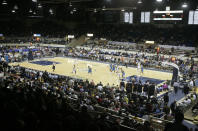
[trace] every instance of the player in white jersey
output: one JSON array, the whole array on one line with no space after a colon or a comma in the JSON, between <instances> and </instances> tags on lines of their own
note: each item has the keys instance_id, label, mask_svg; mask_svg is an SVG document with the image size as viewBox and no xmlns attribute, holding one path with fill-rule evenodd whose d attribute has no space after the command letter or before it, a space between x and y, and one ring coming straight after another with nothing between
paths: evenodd
<instances>
[{"instance_id":1,"label":"player in white jersey","mask_svg":"<svg viewBox=\"0 0 198 131\"><path fill-rule=\"evenodd\" d=\"M138 70L141 69L141 64L142 63L138 62L137 67Z\"/></svg>"},{"instance_id":2,"label":"player in white jersey","mask_svg":"<svg viewBox=\"0 0 198 131\"><path fill-rule=\"evenodd\" d=\"M73 66L73 70L72 73L75 74L76 74L77 71L75 63Z\"/></svg>"},{"instance_id":3,"label":"player in white jersey","mask_svg":"<svg viewBox=\"0 0 198 131\"><path fill-rule=\"evenodd\" d=\"M141 75L141 65L140 60L137 64L137 74L140 75Z\"/></svg>"}]
</instances>

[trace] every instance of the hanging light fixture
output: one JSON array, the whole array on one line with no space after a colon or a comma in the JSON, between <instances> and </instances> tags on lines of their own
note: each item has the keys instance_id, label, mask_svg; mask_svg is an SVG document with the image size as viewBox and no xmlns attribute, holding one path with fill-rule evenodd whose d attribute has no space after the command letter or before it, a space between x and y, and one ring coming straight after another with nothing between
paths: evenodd
<instances>
[{"instance_id":1,"label":"hanging light fixture","mask_svg":"<svg viewBox=\"0 0 198 131\"><path fill-rule=\"evenodd\" d=\"M37 3L37 0L33 0L31 1Z\"/></svg>"},{"instance_id":2,"label":"hanging light fixture","mask_svg":"<svg viewBox=\"0 0 198 131\"><path fill-rule=\"evenodd\" d=\"M142 2L142 0L138 0L138 2L136 3L141 4Z\"/></svg>"},{"instance_id":3,"label":"hanging light fixture","mask_svg":"<svg viewBox=\"0 0 198 131\"><path fill-rule=\"evenodd\" d=\"M52 9L50 7L49 12L52 16L54 13Z\"/></svg>"},{"instance_id":4,"label":"hanging light fixture","mask_svg":"<svg viewBox=\"0 0 198 131\"><path fill-rule=\"evenodd\" d=\"M14 10L18 10L18 6L16 4L14 7Z\"/></svg>"},{"instance_id":5,"label":"hanging light fixture","mask_svg":"<svg viewBox=\"0 0 198 131\"><path fill-rule=\"evenodd\" d=\"M106 8L104 5L102 8L103 11L107 9Z\"/></svg>"},{"instance_id":6,"label":"hanging light fixture","mask_svg":"<svg viewBox=\"0 0 198 131\"><path fill-rule=\"evenodd\" d=\"M7 5L8 4L6 0L3 0L2 3L2 5Z\"/></svg>"},{"instance_id":7,"label":"hanging light fixture","mask_svg":"<svg viewBox=\"0 0 198 131\"><path fill-rule=\"evenodd\" d=\"M69 6L72 7L72 3L70 1Z\"/></svg>"},{"instance_id":8,"label":"hanging light fixture","mask_svg":"<svg viewBox=\"0 0 198 131\"><path fill-rule=\"evenodd\" d=\"M13 9L12 12L13 13L17 12Z\"/></svg>"},{"instance_id":9,"label":"hanging light fixture","mask_svg":"<svg viewBox=\"0 0 198 131\"><path fill-rule=\"evenodd\" d=\"M73 12L76 12L77 11L75 7L73 10Z\"/></svg>"},{"instance_id":10,"label":"hanging light fixture","mask_svg":"<svg viewBox=\"0 0 198 131\"><path fill-rule=\"evenodd\" d=\"M97 11L97 9L94 9L95 14Z\"/></svg>"},{"instance_id":11,"label":"hanging light fixture","mask_svg":"<svg viewBox=\"0 0 198 131\"><path fill-rule=\"evenodd\" d=\"M42 6L39 2L38 7L38 8L42 8Z\"/></svg>"},{"instance_id":12,"label":"hanging light fixture","mask_svg":"<svg viewBox=\"0 0 198 131\"><path fill-rule=\"evenodd\" d=\"M29 13L32 13L33 12L31 8L29 11Z\"/></svg>"},{"instance_id":13,"label":"hanging light fixture","mask_svg":"<svg viewBox=\"0 0 198 131\"><path fill-rule=\"evenodd\" d=\"M187 8L188 6L188 5L185 1L182 6L182 8Z\"/></svg>"},{"instance_id":14,"label":"hanging light fixture","mask_svg":"<svg viewBox=\"0 0 198 131\"><path fill-rule=\"evenodd\" d=\"M155 0L158 2L162 2L162 0Z\"/></svg>"}]
</instances>

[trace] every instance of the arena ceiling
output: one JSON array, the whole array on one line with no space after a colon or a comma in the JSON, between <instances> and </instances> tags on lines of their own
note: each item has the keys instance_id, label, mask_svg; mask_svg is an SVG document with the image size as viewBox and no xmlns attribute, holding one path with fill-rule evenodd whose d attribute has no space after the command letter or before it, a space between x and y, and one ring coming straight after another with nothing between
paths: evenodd
<instances>
[{"instance_id":1,"label":"arena ceiling","mask_svg":"<svg viewBox=\"0 0 198 131\"><path fill-rule=\"evenodd\" d=\"M93 0L39 0L40 2L45 3L66 3L69 2L67 3L72 2L86 2L95 1Z\"/></svg>"},{"instance_id":2,"label":"arena ceiling","mask_svg":"<svg viewBox=\"0 0 198 131\"><path fill-rule=\"evenodd\" d=\"M157 0L0 0L0 6L4 5L3 4L3 2L5 2L9 5L17 4L23 6L29 6L32 4L37 3L53 5L62 4L74 3L79 5L83 3L86 3L88 6L91 2L92 6L97 7L107 6L108 7L137 7L139 6L141 8L150 8L154 7L155 8L157 7L169 5L170 6L175 6L181 7L180 5L184 3L185 2L189 4L189 7L194 6L198 6L198 0L162 0L162 2L157 2ZM140 2L142 3L139 3Z\"/></svg>"},{"instance_id":3,"label":"arena ceiling","mask_svg":"<svg viewBox=\"0 0 198 131\"><path fill-rule=\"evenodd\" d=\"M152 11L157 9L160 10L164 10L166 6L170 6L172 10L182 9L182 7L181 7L183 3L187 3L188 5L189 6L185 9L188 10L194 10L198 8L198 0L162 0L162 2L155 2L158 0L0 0L0 14L1 18L9 17L14 14L14 15L18 14L20 16L30 16L35 15L44 16L48 13L50 13L53 15L57 15L61 16L62 14L71 13L71 11L81 12L86 11L103 11L103 7L106 10L118 10L127 9L131 10L148 11ZM56 13L59 12L59 14Z\"/></svg>"}]
</instances>

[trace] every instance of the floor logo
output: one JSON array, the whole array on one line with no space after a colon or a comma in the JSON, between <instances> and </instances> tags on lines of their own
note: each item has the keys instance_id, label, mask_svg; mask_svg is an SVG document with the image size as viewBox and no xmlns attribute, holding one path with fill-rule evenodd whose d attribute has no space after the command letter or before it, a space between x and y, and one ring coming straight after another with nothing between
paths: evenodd
<instances>
[{"instance_id":1,"label":"floor logo","mask_svg":"<svg viewBox=\"0 0 198 131\"><path fill-rule=\"evenodd\" d=\"M44 60L46 61L33 61L29 63L45 66L52 65L53 65L53 63L57 64L61 64L58 62L48 61Z\"/></svg>"}]
</instances>

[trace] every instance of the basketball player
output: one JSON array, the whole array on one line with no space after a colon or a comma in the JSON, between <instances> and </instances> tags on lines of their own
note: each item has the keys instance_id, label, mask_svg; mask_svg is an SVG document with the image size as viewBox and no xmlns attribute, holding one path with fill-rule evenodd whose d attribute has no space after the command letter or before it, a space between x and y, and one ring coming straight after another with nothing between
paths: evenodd
<instances>
[{"instance_id":1,"label":"basketball player","mask_svg":"<svg viewBox=\"0 0 198 131\"><path fill-rule=\"evenodd\" d=\"M110 70L112 73L113 65L113 64L110 64Z\"/></svg>"},{"instance_id":2,"label":"basketball player","mask_svg":"<svg viewBox=\"0 0 198 131\"><path fill-rule=\"evenodd\" d=\"M143 74L144 68L143 70L143 65L141 65L141 74Z\"/></svg>"},{"instance_id":3,"label":"basketball player","mask_svg":"<svg viewBox=\"0 0 198 131\"><path fill-rule=\"evenodd\" d=\"M116 68L114 63L112 66L112 72L115 72L115 68Z\"/></svg>"},{"instance_id":4,"label":"basketball player","mask_svg":"<svg viewBox=\"0 0 198 131\"><path fill-rule=\"evenodd\" d=\"M76 69L76 65L74 63L73 68L73 69L72 73L75 74L76 74L77 70Z\"/></svg>"},{"instance_id":5,"label":"basketball player","mask_svg":"<svg viewBox=\"0 0 198 131\"><path fill-rule=\"evenodd\" d=\"M139 76L141 73L141 64L139 60L137 63L137 72Z\"/></svg>"},{"instance_id":6,"label":"basketball player","mask_svg":"<svg viewBox=\"0 0 198 131\"><path fill-rule=\"evenodd\" d=\"M88 68L88 74L92 74L92 69L89 65Z\"/></svg>"},{"instance_id":7,"label":"basketball player","mask_svg":"<svg viewBox=\"0 0 198 131\"><path fill-rule=\"evenodd\" d=\"M117 74L119 71L119 66L117 65L115 65L115 70Z\"/></svg>"},{"instance_id":8,"label":"basketball player","mask_svg":"<svg viewBox=\"0 0 198 131\"><path fill-rule=\"evenodd\" d=\"M55 63L53 63L53 64L52 68L54 73L55 70Z\"/></svg>"},{"instance_id":9,"label":"basketball player","mask_svg":"<svg viewBox=\"0 0 198 131\"><path fill-rule=\"evenodd\" d=\"M125 77L125 73L123 69L121 67L122 79L126 78Z\"/></svg>"}]
</instances>

